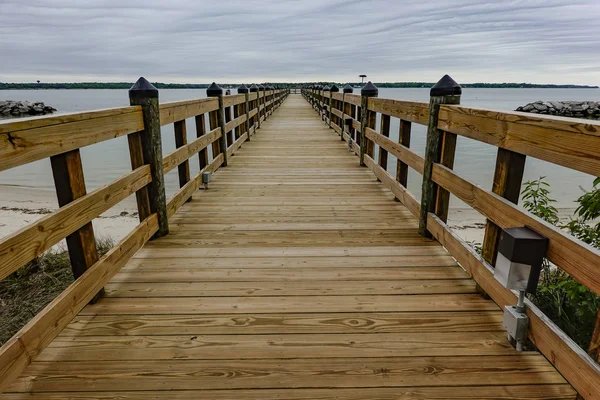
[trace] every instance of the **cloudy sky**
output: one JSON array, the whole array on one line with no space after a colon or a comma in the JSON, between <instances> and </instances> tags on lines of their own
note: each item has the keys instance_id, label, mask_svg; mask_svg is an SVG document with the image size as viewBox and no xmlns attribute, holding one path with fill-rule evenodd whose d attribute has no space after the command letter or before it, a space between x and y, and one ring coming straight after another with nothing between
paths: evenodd
<instances>
[{"instance_id":1,"label":"cloudy sky","mask_svg":"<svg viewBox=\"0 0 600 400\"><path fill-rule=\"evenodd\" d=\"M600 84L600 0L409 0L258 0L0 0L0 81L133 81L142 74L153 81L173 82L308 81L317 80L356 81L361 72L374 81L435 81L447 72L460 82L514 82Z\"/></svg>"}]
</instances>

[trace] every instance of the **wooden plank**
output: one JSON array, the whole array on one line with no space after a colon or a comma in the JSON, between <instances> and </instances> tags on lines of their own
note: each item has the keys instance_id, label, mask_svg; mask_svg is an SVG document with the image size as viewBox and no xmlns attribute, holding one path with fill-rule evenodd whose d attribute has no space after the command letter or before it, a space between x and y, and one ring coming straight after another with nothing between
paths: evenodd
<instances>
[{"instance_id":1,"label":"wooden plank","mask_svg":"<svg viewBox=\"0 0 600 400\"><path fill-rule=\"evenodd\" d=\"M218 268L190 269L174 268L170 270L155 271L134 270L123 271L113 278L113 282L225 282L269 281L274 282L280 281L295 282L316 280L327 281L343 281L388 280L393 281L427 279L465 279L469 276L459 266L446 267L432 266L428 267L416 266L402 267L370 268L343 268L325 269L305 267L287 270L280 268Z\"/></svg>"},{"instance_id":2,"label":"wooden plank","mask_svg":"<svg viewBox=\"0 0 600 400\"><path fill-rule=\"evenodd\" d=\"M443 106L440 110L439 128L450 132L522 154L537 158L596 176L600 176L600 121L596 121L561 117L536 115L528 113L514 112L504 112L453 106Z\"/></svg>"},{"instance_id":3,"label":"wooden plank","mask_svg":"<svg viewBox=\"0 0 600 400\"><path fill-rule=\"evenodd\" d=\"M551 321L547 316L526 298L526 312L529 318L529 337L541 353L545 355L574 388L586 399L600 399L600 366ZM484 261L482 257L456 235L450 231L444 223L433 214L428 214L431 231L434 235L472 276L487 294L501 307L515 304L516 296L513 292L504 288L493 276L493 268Z\"/></svg>"},{"instance_id":4,"label":"wooden plank","mask_svg":"<svg viewBox=\"0 0 600 400\"><path fill-rule=\"evenodd\" d=\"M438 356L485 356L514 355L514 349L507 340L504 332L419 332L400 335L385 333L337 334L334 342L329 334L249 335L204 335L200 337L178 336L92 337L59 337L36 358L40 362L104 361L165 360L219 360L232 359L245 360L268 359L305 359L363 357L415 357Z\"/></svg>"},{"instance_id":5,"label":"wooden plank","mask_svg":"<svg viewBox=\"0 0 600 400\"><path fill-rule=\"evenodd\" d=\"M142 117L141 107L134 106L48 117L38 118L31 118L15 121L0 122L0 171L4 170L59 154L142 130L144 127Z\"/></svg>"},{"instance_id":6,"label":"wooden plank","mask_svg":"<svg viewBox=\"0 0 600 400\"><path fill-rule=\"evenodd\" d=\"M245 102L245 95L243 94L238 94L234 95L231 95L223 96L223 103L225 107L229 107L241 104Z\"/></svg>"},{"instance_id":7,"label":"wooden plank","mask_svg":"<svg viewBox=\"0 0 600 400\"><path fill-rule=\"evenodd\" d=\"M292 270L298 268L336 269L340 268L363 268L367 265L371 268L402 267L448 267L457 266L456 262L450 255L439 252L433 254L417 255L383 256L374 255L368 256L328 256L280 257L258 257L254 258L240 257L217 258L204 257L200 259L193 259L184 257L172 258L163 258L157 257L132 259L121 271L167 271L180 269L189 270L208 268L233 268L242 266L246 269L261 268L279 268L285 270Z\"/></svg>"},{"instance_id":8,"label":"wooden plank","mask_svg":"<svg viewBox=\"0 0 600 400\"><path fill-rule=\"evenodd\" d=\"M77 199L56 211L41 218L18 231L0 240L0 278L4 278L66 237L133 193L150 182L150 167L145 165L107 185L97 189L86 195Z\"/></svg>"},{"instance_id":9,"label":"wooden plank","mask_svg":"<svg viewBox=\"0 0 600 400\"><path fill-rule=\"evenodd\" d=\"M368 103L369 110L408 121L423 125L427 125L428 122L429 112L428 104L423 102L416 102L379 98L371 98Z\"/></svg>"},{"instance_id":10,"label":"wooden plank","mask_svg":"<svg viewBox=\"0 0 600 400\"><path fill-rule=\"evenodd\" d=\"M501 312L479 311L414 313L410 312L360 313L256 314L164 315L106 315L86 316L78 315L63 331L62 336L124 336L167 335L176 332L182 335L210 335L282 334L319 333L323 334L364 333L394 333L399 334L419 332L464 332L505 331L502 326L503 316Z\"/></svg>"},{"instance_id":11,"label":"wooden plank","mask_svg":"<svg viewBox=\"0 0 600 400\"><path fill-rule=\"evenodd\" d=\"M130 234L129 234L84 273L80 278L75 281L3 345L0 351L0 391L4 391L39 354L61 331L132 256L135 252L141 248L158 229L158 217L154 214L138 225Z\"/></svg>"},{"instance_id":12,"label":"wooden plank","mask_svg":"<svg viewBox=\"0 0 600 400\"><path fill-rule=\"evenodd\" d=\"M390 278L384 277L377 280L377 276L368 278L369 280L351 281L327 280L283 281L265 282L229 281L228 277L220 278L227 282L217 281L183 282L164 282L159 277L156 282L139 283L133 278L129 281L109 283L106 288L106 296L111 297L216 297L243 296L253 297L262 296L274 296L284 294L290 296L335 295L365 295L461 293L476 293L475 285L472 280L464 279L426 279L419 276L414 280L407 279L395 280L393 274Z\"/></svg>"},{"instance_id":13,"label":"wooden plank","mask_svg":"<svg viewBox=\"0 0 600 400\"><path fill-rule=\"evenodd\" d=\"M291 389L251 389L229 390L192 390L117 392L110 391L104 392L56 392L36 393L35 398L41 400L113 400L118 398L124 400L235 400L239 399L258 400L286 399L291 400L337 400L341 398L349 400L363 400L369 398L375 398L379 400L462 400L466 399L489 400L560 400L574 399L574 391L569 385L554 384L550 385L485 386L457 387L420 387L388 388L384 387L368 388L304 389L299 388ZM17 400L32 399L28 394L20 393L11 393L4 396L5 400Z\"/></svg>"},{"instance_id":14,"label":"wooden plank","mask_svg":"<svg viewBox=\"0 0 600 400\"><path fill-rule=\"evenodd\" d=\"M251 258L276 257L314 257L315 253L314 248L308 247L272 247L262 246L259 248L189 248L183 253L180 248L159 248L151 249L145 248L140 250L134 258L159 257L163 258L176 257L185 257L189 258L206 257L236 258L243 257ZM361 256L404 255L448 255L440 246L369 246L339 246L335 247L319 247L318 257Z\"/></svg>"},{"instance_id":15,"label":"wooden plank","mask_svg":"<svg viewBox=\"0 0 600 400\"><path fill-rule=\"evenodd\" d=\"M183 120L216 110L218 109L218 101L213 98L201 98L203 99L187 100L163 103L160 104L160 122L161 126L167 125L176 121Z\"/></svg>"},{"instance_id":16,"label":"wooden plank","mask_svg":"<svg viewBox=\"0 0 600 400\"><path fill-rule=\"evenodd\" d=\"M138 314L214 314L233 313L237 314L256 313L292 313L307 312L315 313L328 312L418 312L441 311L497 311L498 307L494 303L484 299L479 294L444 294L442 295L384 295L362 296L282 296L260 297L226 297L146 298L142 299L132 298L107 298L82 310L81 315L110 314L125 314L129 315Z\"/></svg>"},{"instance_id":17,"label":"wooden plank","mask_svg":"<svg viewBox=\"0 0 600 400\"><path fill-rule=\"evenodd\" d=\"M598 271L600 264L600 251L582 242L558 228L525 211L520 209L509 201L495 194L480 188L463 179L449 169L439 165L434 165L432 178L435 182L443 187L481 213L502 228L512 227L527 226L549 239L547 258L578 281L596 293L600 295L600 275Z\"/></svg>"},{"instance_id":18,"label":"wooden plank","mask_svg":"<svg viewBox=\"0 0 600 400\"><path fill-rule=\"evenodd\" d=\"M187 160L195 154L206 150L207 146L221 138L221 133L220 127L212 130L207 134L202 135L190 143L185 144L167 155L163 159L163 170L165 174ZM204 154L200 156L201 158L201 163L208 155Z\"/></svg>"},{"instance_id":19,"label":"wooden plank","mask_svg":"<svg viewBox=\"0 0 600 400\"><path fill-rule=\"evenodd\" d=\"M412 168L419 173L423 175L424 158L408 148L401 144L397 143L369 128L367 128L366 134L368 138L378 145L387 150L391 154Z\"/></svg>"},{"instance_id":20,"label":"wooden plank","mask_svg":"<svg viewBox=\"0 0 600 400\"><path fill-rule=\"evenodd\" d=\"M486 363L481 363L481 357L398 357L351 359L302 359L290 360L283 364L281 360L194 360L123 361L103 362L103 369L98 369L97 362L88 361L57 363L36 363L29 368L30 377L18 379L9 391L62 391L79 390L84 387L100 391L126 390L132 387L143 387L147 390L179 390L251 388L285 388L312 387L316 388L369 387L380 385L384 382L386 387L429 386L450 386L460 382L462 386L535 384L564 384L564 380L541 355L523 354L519 355L488 357Z\"/></svg>"}]
</instances>

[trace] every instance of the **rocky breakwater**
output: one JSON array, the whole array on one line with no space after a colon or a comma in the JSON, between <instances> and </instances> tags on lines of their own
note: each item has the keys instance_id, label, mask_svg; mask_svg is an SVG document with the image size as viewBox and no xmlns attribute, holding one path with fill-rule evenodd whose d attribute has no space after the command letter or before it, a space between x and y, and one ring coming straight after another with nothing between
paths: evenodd
<instances>
[{"instance_id":1,"label":"rocky breakwater","mask_svg":"<svg viewBox=\"0 0 600 400\"><path fill-rule=\"evenodd\" d=\"M56 111L56 109L50 106L46 105L42 102L16 101L8 100L0 101L0 117L6 118L23 116L30 115L42 115L52 113Z\"/></svg>"},{"instance_id":2,"label":"rocky breakwater","mask_svg":"<svg viewBox=\"0 0 600 400\"><path fill-rule=\"evenodd\" d=\"M588 101L537 101L517 108L516 111L553 115L569 117L595 119L600 119L600 102Z\"/></svg>"}]
</instances>

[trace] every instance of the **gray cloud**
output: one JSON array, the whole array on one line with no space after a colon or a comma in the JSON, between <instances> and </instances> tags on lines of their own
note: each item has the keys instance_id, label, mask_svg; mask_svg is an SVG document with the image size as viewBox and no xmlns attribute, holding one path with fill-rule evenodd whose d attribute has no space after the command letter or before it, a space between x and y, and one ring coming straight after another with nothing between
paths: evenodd
<instances>
[{"instance_id":1,"label":"gray cloud","mask_svg":"<svg viewBox=\"0 0 600 400\"><path fill-rule=\"evenodd\" d=\"M374 81L434 81L447 72L460 82L526 81L540 83L600 84L600 2L596 0L529 0L525 1L495 0L381 1L297 0L221 1L161 0L0 0L0 81L97 81L134 80L141 74L153 80L173 82L258 81L356 80L359 73L367 73Z\"/></svg>"}]
</instances>

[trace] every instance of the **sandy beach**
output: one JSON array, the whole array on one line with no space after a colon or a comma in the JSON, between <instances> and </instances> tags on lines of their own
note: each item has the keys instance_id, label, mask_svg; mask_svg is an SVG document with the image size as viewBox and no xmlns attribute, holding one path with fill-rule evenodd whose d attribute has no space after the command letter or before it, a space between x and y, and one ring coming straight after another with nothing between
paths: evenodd
<instances>
[{"instance_id":1,"label":"sandy beach","mask_svg":"<svg viewBox=\"0 0 600 400\"><path fill-rule=\"evenodd\" d=\"M27 187L0 185L0 238L11 234L57 209L58 205L55 192ZM94 220L93 225L97 237L108 237L119 240L129 233L138 223L138 219L135 199L132 195ZM63 245L64 241L58 245Z\"/></svg>"}]
</instances>

